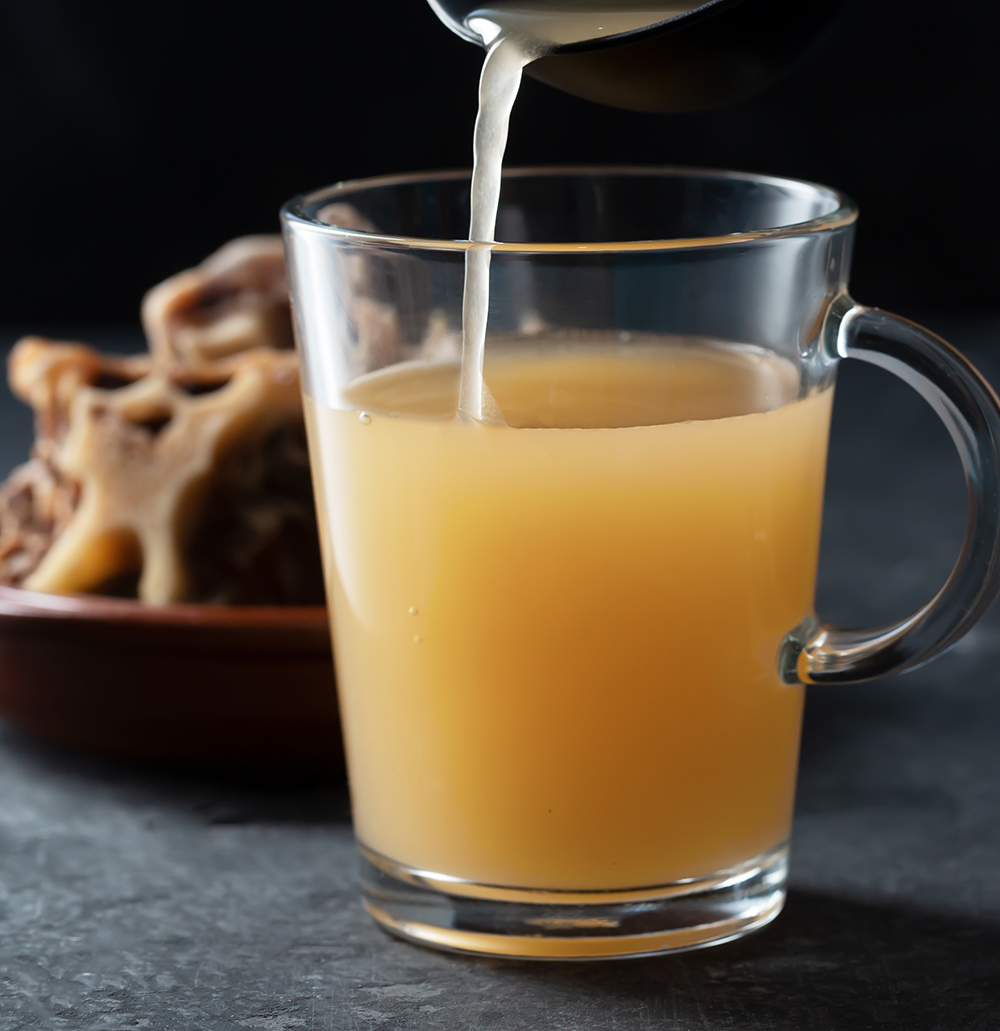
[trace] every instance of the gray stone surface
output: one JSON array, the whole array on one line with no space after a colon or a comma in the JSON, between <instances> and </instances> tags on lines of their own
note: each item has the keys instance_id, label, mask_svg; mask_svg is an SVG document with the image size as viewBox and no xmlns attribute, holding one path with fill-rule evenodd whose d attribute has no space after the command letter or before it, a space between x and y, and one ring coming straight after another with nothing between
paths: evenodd
<instances>
[{"instance_id":1,"label":"gray stone surface","mask_svg":"<svg viewBox=\"0 0 1000 1031\"><path fill-rule=\"evenodd\" d=\"M342 784L254 785L149 773L58 752L8 729L0 731L0 1029L365 1029L369 1028L612 1029L988 1029L1000 1024L1000 612L996 611L960 646L931 666L885 683L810 692L794 838L792 890L786 911L769 929L745 941L698 953L645 961L560 966L471 960L441 955L392 940L373 927L358 904L346 794ZM963 528L963 490L950 444L921 404L878 372L846 368L837 404L818 608L827 617L851 623L893 618L928 597L946 574ZM983 322L952 326L956 342L982 346L996 326Z\"/></svg>"}]
</instances>

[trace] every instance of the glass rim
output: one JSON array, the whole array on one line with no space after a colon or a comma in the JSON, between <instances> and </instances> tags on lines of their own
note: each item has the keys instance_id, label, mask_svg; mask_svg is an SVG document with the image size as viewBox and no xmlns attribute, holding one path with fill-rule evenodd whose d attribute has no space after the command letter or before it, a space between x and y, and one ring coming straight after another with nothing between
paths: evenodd
<instances>
[{"instance_id":1,"label":"glass rim","mask_svg":"<svg viewBox=\"0 0 1000 1031\"><path fill-rule=\"evenodd\" d=\"M758 182L828 196L835 206L830 212L806 221L757 230L714 236L625 241L554 243L537 242L517 243L496 242L488 245L496 252L534 254L569 254L615 252L621 253L739 246L760 242L838 230L853 225L858 217L858 206L843 192L811 181L755 173L686 166L584 165L580 166L549 166L504 168L503 178L555 177L561 175L620 175L672 177L685 176ZM283 223L351 243L425 250L464 251L478 244L469 240L449 240L369 232L330 225L306 214L306 209L321 200L330 205L365 190L426 182L443 182L472 177L468 169L395 174L344 181L296 196L282 206L280 216Z\"/></svg>"}]
</instances>

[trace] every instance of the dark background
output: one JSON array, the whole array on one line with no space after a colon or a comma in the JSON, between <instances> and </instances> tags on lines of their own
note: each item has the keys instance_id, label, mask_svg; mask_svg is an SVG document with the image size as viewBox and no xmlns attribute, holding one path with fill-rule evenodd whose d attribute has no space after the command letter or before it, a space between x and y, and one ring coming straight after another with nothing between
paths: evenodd
<instances>
[{"instance_id":1,"label":"dark background","mask_svg":"<svg viewBox=\"0 0 1000 1031\"><path fill-rule=\"evenodd\" d=\"M469 165L480 51L445 30L423 0L334 0L125 2L120 0L5 0L0 7L0 324L13 330L136 322L140 296L151 284L199 260L232 235L276 230L279 204L293 193L345 178L399 171ZM679 116L638 115L597 107L527 79L511 124L510 163L621 161L722 166L817 179L848 191L863 208L853 284L857 299L905 312L997 310L999 208L997 204L1000 6L991 0L856 0L825 44L787 80L754 100L721 112Z\"/></svg>"}]
</instances>

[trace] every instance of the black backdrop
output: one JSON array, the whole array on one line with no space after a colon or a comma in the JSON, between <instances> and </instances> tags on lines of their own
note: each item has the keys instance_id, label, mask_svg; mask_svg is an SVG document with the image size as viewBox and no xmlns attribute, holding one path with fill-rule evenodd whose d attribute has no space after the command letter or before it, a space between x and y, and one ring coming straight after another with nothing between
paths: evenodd
<instances>
[{"instance_id":1,"label":"black backdrop","mask_svg":"<svg viewBox=\"0 0 1000 1031\"><path fill-rule=\"evenodd\" d=\"M169 3L101 0L2 0L0 15L0 324L39 329L65 324L133 322L143 290L166 275L192 264L232 235L275 229L278 204L293 193L344 178L406 170L468 166L480 51L444 30L423 0L270 0L173 0ZM1000 206L997 202L1000 6L992 0L854 0L841 24L807 63L769 93L726 111L684 116L639 115L600 108L527 80L512 120L510 163L617 161L725 166L822 180L848 191L863 207L853 286L858 299L903 311L998 310Z\"/></svg>"}]
</instances>

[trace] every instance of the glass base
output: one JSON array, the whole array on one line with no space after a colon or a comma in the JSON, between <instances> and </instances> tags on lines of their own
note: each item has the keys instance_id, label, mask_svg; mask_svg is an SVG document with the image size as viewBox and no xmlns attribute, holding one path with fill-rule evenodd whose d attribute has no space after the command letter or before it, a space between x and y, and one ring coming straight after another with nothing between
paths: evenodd
<instances>
[{"instance_id":1,"label":"glass base","mask_svg":"<svg viewBox=\"0 0 1000 1031\"><path fill-rule=\"evenodd\" d=\"M786 843L736 868L657 887L618 891L555 891L497 888L404 867L359 844L364 907L383 928L402 939L449 951L519 959L580 960L646 956L705 947L739 938L771 922L785 905L788 849Z\"/></svg>"}]
</instances>

